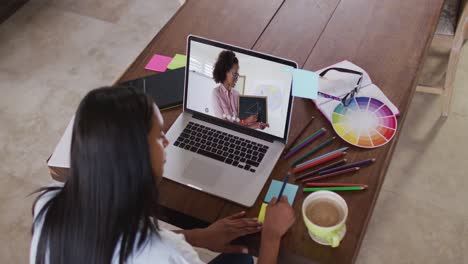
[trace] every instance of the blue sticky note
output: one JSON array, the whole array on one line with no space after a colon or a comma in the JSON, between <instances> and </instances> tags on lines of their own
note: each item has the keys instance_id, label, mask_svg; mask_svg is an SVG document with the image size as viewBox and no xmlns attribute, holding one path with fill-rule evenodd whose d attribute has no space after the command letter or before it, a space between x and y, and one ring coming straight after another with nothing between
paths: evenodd
<instances>
[{"instance_id":1,"label":"blue sticky note","mask_svg":"<svg viewBox=\"0 0 468 264\"><path fill-rule=\"evenodd\" d=\"M318 88L319 82L319 76L317 73L305 70L299 69L293 69L293 75L292 96L299 97L311 99L317 99Z\"/></svg>"},{"instance_id":2,"label":"blue sticky note","mask_svg":"<svg viewBox=\"0 0 468 264\"><path fill-rule=\"evenodd\" d=\"M275 180L272 180L268 191L265 197L264 201L265 203L269 203L273 197L277 197L278 198L283 182ZM288 197L288 201L290 205L292 205L294 201L298 188L298 186L296 185L291 184L287 183L283 192L283 195L285 195Z\"/></svg>"}]
</instances>

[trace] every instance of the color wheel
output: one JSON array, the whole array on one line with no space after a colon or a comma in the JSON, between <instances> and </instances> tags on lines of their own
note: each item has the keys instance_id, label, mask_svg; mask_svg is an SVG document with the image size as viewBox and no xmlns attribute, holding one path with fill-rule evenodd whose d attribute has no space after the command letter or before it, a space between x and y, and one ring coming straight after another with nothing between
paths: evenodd
<instances>
[{"instance_id":1,"label":"color wheel","mask_svg":"<svg viewBox=\"0 0 468 264\"><path fill-rule=\"evenodd\" d=\"M355 97L350 104L346 107L341 103L337 106L332 114L332 125L337 134L345 141L356 146L366 148L373 148L381 146L385 144L391 140L395 134L397 127L397 121L396 117L389 107L382 102L376 99L367 97Z\"/></svg>"}]
</instances>

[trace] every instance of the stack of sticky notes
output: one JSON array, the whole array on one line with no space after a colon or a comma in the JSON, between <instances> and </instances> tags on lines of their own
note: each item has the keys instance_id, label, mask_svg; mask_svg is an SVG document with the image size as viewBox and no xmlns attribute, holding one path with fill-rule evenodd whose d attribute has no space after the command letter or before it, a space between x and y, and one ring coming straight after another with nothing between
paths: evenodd
<instances>
[{"instance_id":1,"label":"stack of sticky notes","mask_svg":"<svg viewBox=\"0 0 468 264\"><path fill-rule=\"evenodd\" d=\"M173 69L177 69L183 67L185 67L186 63L186 57L185 55L177 54L172 58L173 57L162 56L164 55L155 54L150 60L145 67L145 69L160 72L165 72L167 68L168 69L173 70Z\"/></svg>"},{"instance_id":2,"label":"stack of sticky notes","mask_svg":"<svg viewBox=\"0 0 468 264\"><path fill-rule=\"evenodd\" d=\"M265 217L267 205L271 201L273 197L277 197L278 198L283 182L275 180L272 180L270 186L266 195L263 203L262 204L260 212L258 216L258 221L263 223ZM283 192L283 196L284 195L288 197L288 202L291 206L293 204L298 188L298 186L296 185L287 183Z\"/></svg>"}]
</instances>

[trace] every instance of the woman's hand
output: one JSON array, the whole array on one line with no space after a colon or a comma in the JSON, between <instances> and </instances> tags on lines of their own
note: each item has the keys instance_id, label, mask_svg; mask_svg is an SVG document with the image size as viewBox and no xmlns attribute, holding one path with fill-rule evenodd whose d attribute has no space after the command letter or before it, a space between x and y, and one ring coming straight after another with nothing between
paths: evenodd
<instances>
[{"instance_id":1,"label":"woman's hand","mask_svg":"<svg viewBox=\"0 0 468 264\"><path fill-rule=\"evenodd\" d=\"M245 120L245 121L247 124L251 124L257 122L258 118L258 115L252 115L248 117Z\"/></svg>"},{"instance_id":2,"label":"woman's hand","mask_svg":"<svg viewBox=\"0 0 468 264\"><path fill-rule=\"evenodd\" d=\"M269 124L267 123L258 122L254 123L248 126L250 128L256 129L260 129L262 130L266 128L267 127L269 127Z\"/></svg>"},{"instance_id":3,"label":"woman's hand","mask_svg":"<svg viewBox=\"0 0 468 264\"><path fill-rule=\"evenodd\" d=\"M217 252L230 253L248 253L247 247L240 245L235 245L231 244L231 241L237 238L245 235L259 232L262 228L262 224L255 218L244 218L245 212L241 212L217 221L206 228L202 229L186 230L184 232L187 241L194 246L201 247Z\"/></svg>"},{"instance_id":4,"label":"woman's hand","mask_svg":"<svg viewBox=\"0 0 468 264\"><path fill-rule=\"evenodd\" d=\"M295 220L294 211L292 207L289 204L286 196L282 196L278 204L276 198L273 198L269 203L267 207L262 234L258 262L258 264L273 263L277 263L278 254L280 245L280 241L282 237L289 229L293 224Z\"/></svg>"},{"instance_id":5,"label":"woman's hand","mask_svg":"<svg viewBox=\"0 0 468 264\"><path fill-rule=\"evenodd\" d=\"M267 123L263 123L261 122L259 126L260 129L262 130L266 128L267 127L269 127L269 124Z\"/></svg>"},{"instance_id":6,"label":"woman's hand","mask_svg":"<svg viewBox=\"0 0 468 264\"><path fill-rule=\"evenodd\" d=\"M294 210L288 202L287 196L282 196L279 202L277 204L277 197L273 198L269 203L267 207L263 228L262 235L266 236L270 239L280 239L289 229L295 221Z\"/></svg>"}]
</instances>

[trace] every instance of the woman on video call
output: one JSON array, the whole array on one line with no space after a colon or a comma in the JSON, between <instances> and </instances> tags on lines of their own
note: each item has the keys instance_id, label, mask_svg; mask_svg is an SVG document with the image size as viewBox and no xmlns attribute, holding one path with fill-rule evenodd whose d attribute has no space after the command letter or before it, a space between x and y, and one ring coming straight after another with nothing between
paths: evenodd
<instances>
[{"instance_id":1,"label":"woman on video call","mask_svg":"<svg viewBox=\"0 0 468 264\"><path fill-rule=\"evenodd\" d=\"M265 129L270 124L257 121L257 115L252 115L245 119L241 120L237 117L239 110L239 93L234 88L239 76L238 72L239 70L239 62L234 52L226 50L219 53L219 55L214 67L213 74L214 81L219 85L215 87L212 94L214 113L215 116L231 122L234 122L247 127L257 129Z\"/></svg>"}]
</instances>

